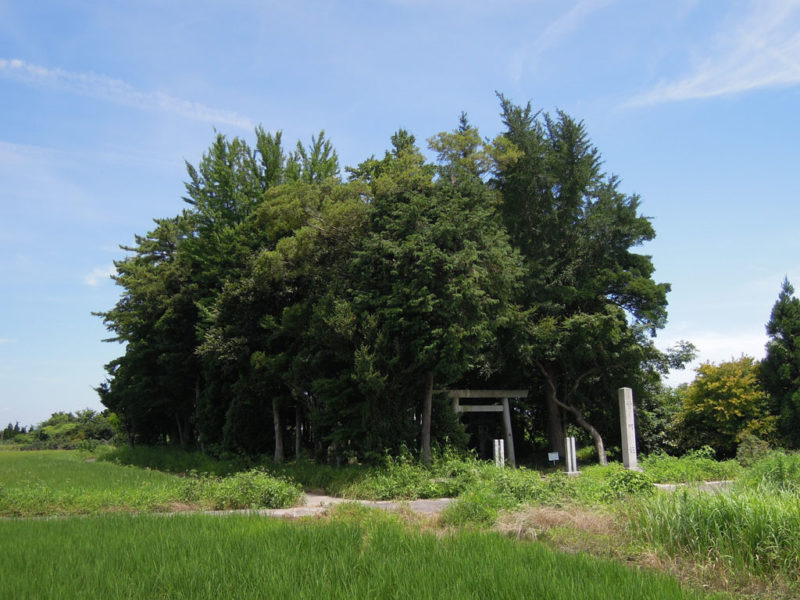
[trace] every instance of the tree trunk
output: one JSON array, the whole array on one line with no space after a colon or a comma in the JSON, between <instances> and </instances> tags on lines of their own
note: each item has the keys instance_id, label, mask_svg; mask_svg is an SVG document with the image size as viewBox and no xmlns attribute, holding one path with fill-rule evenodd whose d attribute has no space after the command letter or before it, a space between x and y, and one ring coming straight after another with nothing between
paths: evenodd
<instances>
[{"instance_id":1,"label":"tree trunk","mask_svg":"<svg viewBox=\"0 0 800 600\"><path fill-rule=\"evenodd\" d=\"M431 445L431 428L432 406L433 384L433 373L431 372L426 375L425 388L421 424L421 453L423 464L429 464L432 462Z\"/></svg>"},{"instance_id":2,"label":"tree trunk","mask_svg":"<svg viewBox=\"0 0 800 600\"><path fill-rule=\"evenodd\" d=\"M181 449L186 450L186 444L184 428L182 425L180 416L177 413L175 416L176 420L177 428L179 443Z\"/></svg>"},{"instance_id":3,"label":"tree trunk","mask_svg":"<svg viewBox=\"0 0 800 600\"><path fill-rule=\"evenodd\" d=\"M277 398L272 401L275 444L274 458L273 459L275 464L281 464L284 460L283 430L281 426L279 402Z\"/></svg>"},{"instance_id":4,"label":"tree trunk","mask_svg":"<svg viewBox=\"0 0 800 600\"><path fill-rule=\"evenodd\" d=\"M607 458L602 437L598 431L584 418L581 412L573 408L569 410L576 417L576 422L590 434L593 440L598 455L599 465L608 465Z\"/></svg>"},{"instance_id":5,"label":"tree trunk","mask_svg":"<svg viewBox=\"0 0 800 600\"><path fill-rule=\"evenodd\" d=\"M128 421L123 415L122 421L128 440L129 446L134 450L136 446L135 441L135 433L132 427Z\"/></svg>"},{"instance_id":6,"label":"tree trunk","mask_svg":"<svg viewBox=\"0 0 800 600\"><path fill-rule=\"evenodd\" d=\"M575 418L576 423L587 431L593 439L595 447L597 451L599 464L603 465L607 465L607 457L604 448L602 437L597 429L586 420L581 411L572 405L561 402L554 396L554 400L563 408L571 413Z\"/></svg>"},{"instance_id":7,"label":"tree trunk","mask_svg":"<svg viewBox=\"0 0 800 600\"><path fill-rule=\"evenodd\" d=\"M194 411L194 420L196 432L196 441L200 448L201 453L205 454L205 448L202 434L199 429L198 409L200 397L200 378L198 374L195 381L195 401L193 409Z\"/></svg>"},{"instance_id":8,"label":"tree trunk","mask_svg":"<svg viewBox=\"0 0 800 600\"><path fill-rule=\"evenodd\" d=\"M295 460L299 457L301 449L301 410L299 405L296 405L295 410Z\"/></svg>"},{"instance_id":9,"label":"tree trunk","mask_svg":"<svg viewBox=\"0 0 800 600\"><path fill-rule=\"evenodd\" d=\"M561 415L561 408L557 400L555 386L551 384L547 386L546 396L547 418L547 433L551 451L559 452L561 456L565 456L565 436L563 423Z\"/></svg>"}]
</instances>

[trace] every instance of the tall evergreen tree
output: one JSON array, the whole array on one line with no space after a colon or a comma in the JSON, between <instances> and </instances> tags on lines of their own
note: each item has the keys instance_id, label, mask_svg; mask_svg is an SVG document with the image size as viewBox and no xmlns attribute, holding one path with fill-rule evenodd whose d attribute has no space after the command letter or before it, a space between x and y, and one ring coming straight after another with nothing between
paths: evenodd
<instances>
[{"instance_id":1,"label":"tall evergreen tree","mask_svg":"<svg viewBox=\"0 0 800 600\"><path fill-rule=\"evenodd\" d=\"M666 360L654 347L649 337L665 324L667 284L657 283L651 278L654 270L650 257L631 250L655 236L650 221L639 214L639 197L623 195L618 189L618 179L603 174L599 152L592 146L582 124L560 111L555 118L515 105L500 96L507 139L522 153L518 159L501 167L495 182L503 196L503 216L513 244L525 259L524 287L518 301L530 310L526 337L519 341L532 379L540 381L545 393L548 418L548 435L551 448L563 450L565 414L591 434L603 462L604 456L601 432L586 418L587 412L604 400L596 397L603 378L617 385L625 383L618 378L646 362L663 364Z\"/></svg>"},{"instance_id":2,"label":"tall evergreen tree","mask_svg":"<svg viewBox=\"0 0 800 600\"><path fill-rule=\"evenodd\" d=\"M382 174L371 182L370 232L354 258L354 306L364 322L370 324L363 344L358 352L355 370L374 385L373 393L387 397L400 406L411 393L420 400L406 405L409 412L419 411L421 456L426 463L431 461L431 427L434 384L445 387L479 364L508 305L508 298L516 280L517 264L496 211L497 199L470 170L452 162L442 165L447 174L434 182L432 170L414 145L407 145L388 156Z\"/></svg>"},{"instance_id":3,"label":"tall evergreen tree","mask_svg":"<svg viewBox=\"0 0 800 600\"><path fill-rule=\"evenodd\" d=\"M199 364L194 352L196 344L194 331L197 319L197 289L191 280L190 266L179 253L180 244L193 232L192 218L185 215L177 218L156 220L156 228L145 236L136 236L136 246L123 248L134 254L116 263L117 273L115 280L124 290L115 307L106 312L98 313L114 336L108 340L126 343L125 354L105 366L110 376L98 389L104 405L119 415L131 441L152 442L169 438L186 447L192 445L194 437L195 416L194 412Z\"/></svg>"},{"instance_id":4,"label":"tall evergreen tree","mask_svg":"<svg viewBox=\"0 0 800 600\"><path fill-rule=\"evenodd\" d=\"M766 329L769 338L766 349L766 356L761 365L761 378L765 389L772 399L772 412L778 416L778 429L784 443L793 448L800 448L800 300L794 294L794 288L786 278L783 283L780 294L772 310Z\"/></svg>"}]
</instances>

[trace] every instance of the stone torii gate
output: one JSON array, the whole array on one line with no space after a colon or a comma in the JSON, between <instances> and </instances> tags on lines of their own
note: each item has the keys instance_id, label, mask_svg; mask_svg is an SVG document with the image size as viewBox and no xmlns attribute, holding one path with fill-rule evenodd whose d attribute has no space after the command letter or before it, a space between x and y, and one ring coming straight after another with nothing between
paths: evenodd
<instances>
[{"instance_id":1,"label":"stone torii gate","mask_svg":"<svg viewBox=\"0 0 800 600\"><path fill-rule=\"evenodd\" d=\"M462 389L460 390L434 390L434 393L445 393L452 400L454 412L458 413L467 412L502 412L505 438L505 442L508 449L508 458L512 467L516 467L513 437L510 418L509 398L525 398L529 395L527 390L482 390ZM460 405L460 399L497 399L501 400L501 404L475 405Z\"/></svg>"}]
</instances>

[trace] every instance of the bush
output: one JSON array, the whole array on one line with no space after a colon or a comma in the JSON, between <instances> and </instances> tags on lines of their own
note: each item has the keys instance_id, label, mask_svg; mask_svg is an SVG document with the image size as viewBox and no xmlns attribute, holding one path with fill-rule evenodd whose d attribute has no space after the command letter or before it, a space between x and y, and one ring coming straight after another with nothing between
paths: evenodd
<instances>
[{"instance_id":1,"label":"bush","mask_svg":"<svg viewBox=\"0 0 800 600\"><path fill-rule=\"evenodd\" d=\"M745 433L740 438L740 442L737 448L736 459L743 467L749 467L764 458L769 454L770 450L769 444L765 441L750 433Z\"/></svg>"},{"instance_id":2,"label":"bush","mask_svg":"<svg viewBox=\"0 0 800 600\"><path fill-rule=\"evenodd\" d=\"M262 470L254 469L249 471L237 473L229 477L224 478L210 485L206 482L199 484L200 495L206 495L215 509L272 508L284 508L297 504L302 496L302 488L298 485L287 480L273 477ZM186 493L191 493L195 491L189 486Z\"/></svg>"},{"instance_id":3,"label":"bush","mask_svg":"<svg viewBox=\"0 0 800 600\"><path fill-rule=\"evenodd\" d=\"M614 472L608 480L607 487L607 495L610 500L622 498L627 495L644 496L654 495L655 491L653 479L645 473L632 470L620 470Z\"/></svg>"}]
</instances>

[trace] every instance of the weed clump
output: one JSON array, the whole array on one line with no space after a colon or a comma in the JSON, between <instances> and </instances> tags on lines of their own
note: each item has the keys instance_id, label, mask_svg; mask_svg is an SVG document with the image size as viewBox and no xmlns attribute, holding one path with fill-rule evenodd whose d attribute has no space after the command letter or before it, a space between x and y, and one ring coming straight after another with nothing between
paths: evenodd
<instances>
[{"instance_id":1,"label":"weed clump","mask_svg":"<svg viewBox=\"0 0 800 600\"><path fill-rule=\"evenodd\" d=\"M299 503L302 497L302 488L297 484L281 478L277 478L260 469L254 469L249 471L242 472L217 480L194 480L200 482L201 494L202 499L208 500L213 508L217 509L274 508L285 508Z\"/></svg>"}]
</instances>

